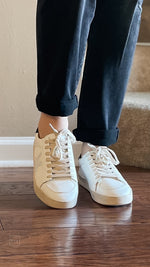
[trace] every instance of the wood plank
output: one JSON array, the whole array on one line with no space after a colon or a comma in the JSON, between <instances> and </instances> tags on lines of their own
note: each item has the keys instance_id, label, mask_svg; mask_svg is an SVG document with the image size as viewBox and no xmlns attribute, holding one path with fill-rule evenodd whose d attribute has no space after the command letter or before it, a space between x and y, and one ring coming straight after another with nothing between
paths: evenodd
<instances>
[{"instance_id":1,"label":"wood plank","mask_svg":"<svg viewBox=\"0 0 150 267\"><path fill-rule=\"evenodd\" d=\"M31 181L32 179L33 168L31 167L19 167L17 168L11 167L9 168L0 168L0 182L8 182L15 181L13 182L27 181Z\"/></svg>"},{"instance_id":2,"label":"wood plank","mask_svg":"<svg viewBox=\"0 0 150 267\"><path fill-rule=\"evenodd\" d=\"M149 225L141 225L119 226L102 225L98 227L84 227L80 229L76 228L69 228L65 229L61 228L57 229L51 229L36 231L35 230L11 231L2 232L0 239L1 245L0 256L0 260L6 260L6 256L14 260L18 262L20 255L25 261L25 263L33 263L37 260L36 264L39 263L39 266L46 266L41 264L47 263L47 256L48 256L50 266L82 266L87 263L90 266L109 266L149 266L150 262L150 239L149 232L150 230ZM45 259L45 254L48 254Z\"/></svg>"},{"instance_id":3,"label":"wood plank","mask_svg":"<svg viewBox=\"0 0 150 267\"><path fill-rule=\"evenodd\" d=\"M83 209L75 208L69 211L55 210L57 211L51 209L47 210L37 211L25 211L19 212L15 211L10 213L6 212L1 213L0 216L1 220L4 230L11 230L34 229L42 229L55 228L82 227L93 226L97 227L103 225L125 225L123 226L130 225L134 225L145 224L150 226L150 217L148 212L149 208L143 206L143 208L135 208L132 211L132 206L121 208L107 208L107 210L103 208L91 209L92 208L87 209Z\"/></svg>"},{"instance_id":4,"label":"wood plank","mask_svg":"<svg viewBox=\"0 0 150 267\"><path fill-rule=\"evenodd\" d=\"M8 195L25 194L29 195L30 194L34 194L33 187L32 178L33 180L33 168L27 168L21 167L19 168L0 168L0 185L1 183L0 190L0 196L3 195Z\"/></svg>"},{"instance_id":5,"label":"wood plank","mask_svg":"<svg viewBox=\"0 0 150 267\"><path fill-rule=\"evenodd\" d=\"M12 266L19 267L48 267L52 266L57 267L84 267L82 266L91 267L149 267L150 265L149 256L148 254L144 255L140 254L131 257L127 255L122 256L122 255L114 257L110 257L109 253L104 255L100 254L100 255L88 253L89 254L84 254L81 252L78 254L65 255L56 254L52 254L48 253L44 254L36 253L37 254L19 255L12 255L5 257L0 257L0 264L1 266L14 267Z\"/></svg>"}]
</instances>

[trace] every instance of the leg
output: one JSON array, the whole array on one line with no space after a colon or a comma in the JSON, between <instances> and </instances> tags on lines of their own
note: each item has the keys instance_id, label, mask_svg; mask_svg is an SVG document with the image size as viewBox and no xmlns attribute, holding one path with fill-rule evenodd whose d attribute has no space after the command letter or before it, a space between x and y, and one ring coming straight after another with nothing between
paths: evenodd
<instances>
[{"instance_id":1,"label":"leg","mask_svg":"<svg viewBox=\"0 0 150 267\"><path fill-rule=\"evenodd\" d=\"M37 50L38 72L38 92L36 99L37 108L42 112L54 116L67 116L72 114L74 110L78 105L77 96L76 98L75 92L79 79L84 56L85 49L91 21L94 15L95 10L96 0L68 0L59 1L53 0L39 0L37 7Z\"/></svg>"},{"instance_id":2,"label":"leg","mask_svg":"<svg viewBox=\"0 0 150 267\"><path fill-rule=\"evenodd\" d=\"M61 130L68 127L68 115L72 114L74 110L78 105L78 101L75 92L77 86L81 71L90 24L95 12L95 0L70 0L69 5L67 0L57 2L56 0L39 0L37 7L37 49L38 71L38 93L36 99L37 108L42 112L41 115L38 127L39 136L42 138L53 130L49 127L49 123L52 123L57 130Z\"/></svg>"},{"instance_id":3,"label":"leg","mask_svg":"<svg viewBox=\"0 0 150 267\"><path fill-rule=\"evenodd\" d=\"M78 119L77 128L73 132L77 139L84 142L89 142L95 145L111 145L117 141L119 131L117 126L121 111L123 101L129 76L131 66L134 52L138 35L141 15L141 8L142 0L128 0L124 1L118 0L106 0L104 1L97 1L96 13L91 26L88 41L88 47L83 78L78 111Z\"/></svg>"},{"instance_id":4,"label":"leg","mask_svg":"<svg viewBox=\"0 0 150 267\"><path fill-rule=\"evenodd\" d=\"M85 150L83 145L82 156L79 157L79 163L78 180L80 184L89 191L93 200L101 204L115 206L128 204L132 202L133 198L132 188L128 184L114 165L120 164L113 150L106 147L117 141L118 133L117 125L119 118L129 75L133 56L138 35L140 22L142 0L109 0L97 1L97 3L95 16L91 26L88 41L88 47L79 105L78 114L78 123L77 128L73 131L77 139L86 143Z\"/></svg>"},{"instance_id":5,"label":"leg","mask_svg":"<svg viewBox=\"0 0 150 267\"><path fill-rule=\"evenodd\" d=\"M65 120L73 111L78 105L77 99L75 95L75 91L77 86L81 71L90 24L95 12L95 6L96 0L65 0L61 1L55 0L39 0L37 8L37 48L38 70L38 93L36 99L38 109L42 112L39 127L41 129L43 138L40 138L36 132L33 149L34 167L33 179L35 192L42 201L49 206L56 208L71 208L76 205L78 196L78 184L72 148L72 143L76 141L74 135L67 129L64 128L64 120L62 124L62 118ZM47 134L49 122L52 122L51 131ZM66 128L67 121L65 127Z\"/></svg>"}]
</instances>

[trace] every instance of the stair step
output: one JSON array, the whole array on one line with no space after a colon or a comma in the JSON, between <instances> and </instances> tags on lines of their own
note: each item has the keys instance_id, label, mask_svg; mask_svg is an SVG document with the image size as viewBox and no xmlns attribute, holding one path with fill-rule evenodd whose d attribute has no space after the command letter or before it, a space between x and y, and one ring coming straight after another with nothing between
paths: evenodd
<instances>
[{"instance_id":1,"label":"stair step","mask_svg":"<svg viewBox=\"0 0 150 267\"><path fill-rule=\"evenodd\" d=\"M131 71L131 75L129 81L127 91L130 92L141 92L139 91L146 92L150 92L150 59L150 45L148 44L140 44L142 45L137 45L135 53L132 67Z\"/></svg>"},{"instance_id":2,"label":"stair step","mask_svg":"<svg viewBox=\"0 0 150 267\"><path fill-rule=\"evenodd\" d=\"M119 123L120 134L117 143L111 146L111 147L117 154L121 164L126 165L146 168L150 168L150 92L131 92L126 94L122 111Z\"/></svg>"},{"instance_id":3,"label":"stair step","mask_svg":"<svg viewBox=\"0 0 150 267\"><path fill-rule=\"evenodd\" d=\"M125 98L124 103L124 107L133 107L143 109L149 109L150 111L150 92L127 92Z\"/></svg>"}]
</instances>

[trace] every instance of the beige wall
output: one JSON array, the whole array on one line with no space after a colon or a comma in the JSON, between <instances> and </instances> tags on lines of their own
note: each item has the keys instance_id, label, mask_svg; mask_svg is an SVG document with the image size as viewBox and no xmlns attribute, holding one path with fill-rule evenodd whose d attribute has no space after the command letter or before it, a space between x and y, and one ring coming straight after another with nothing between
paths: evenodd
<instances>
[{"instance_id":1,"label":"beige wall","mask_svg":"<svg viewBox=\"0 0 150 267\"><path fill-rule=\"evenodd\" d=\"M28 136L32 135L36 124L37 118L39 116L34 104L34 99L36 91L36 65L35 42L35 12L36 0L0 0L0 136Z\"/></svg>"},{"instance_id":2,"label":"beige wall","mask_svg":"<svg viewBox=\"0 0 150 267\"><path fill-rule=\"evenodd\" d=\"M33 136L37 125L40 114L35 105L36 89L36 55L35 26L36 4L36 0L0 0L0 136ZM76 110L73 116L69 117L71 130L76 124Z\"/></svg>"}]
</instances>

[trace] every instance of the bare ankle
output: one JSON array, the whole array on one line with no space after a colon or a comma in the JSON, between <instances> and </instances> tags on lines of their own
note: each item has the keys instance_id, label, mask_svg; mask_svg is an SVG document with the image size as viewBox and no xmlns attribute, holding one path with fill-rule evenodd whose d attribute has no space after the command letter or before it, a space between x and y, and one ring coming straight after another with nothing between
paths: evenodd
<instances>
[{"instance_id":1,"label":"bare ankle","mask_svg":"<svg viewBox=\"0 0 150 267\"><path fill-rule=\"evenodd\" d=\"M54 116L49 115L44 113L41 113L41 115L38 126L39 137L42 138L43 138L50 133L53 132L52 128L48 125L51 123L53 127L59 131L60 131L67 128L68 130L68 117Z\"/></svg>"}]
</instances>

